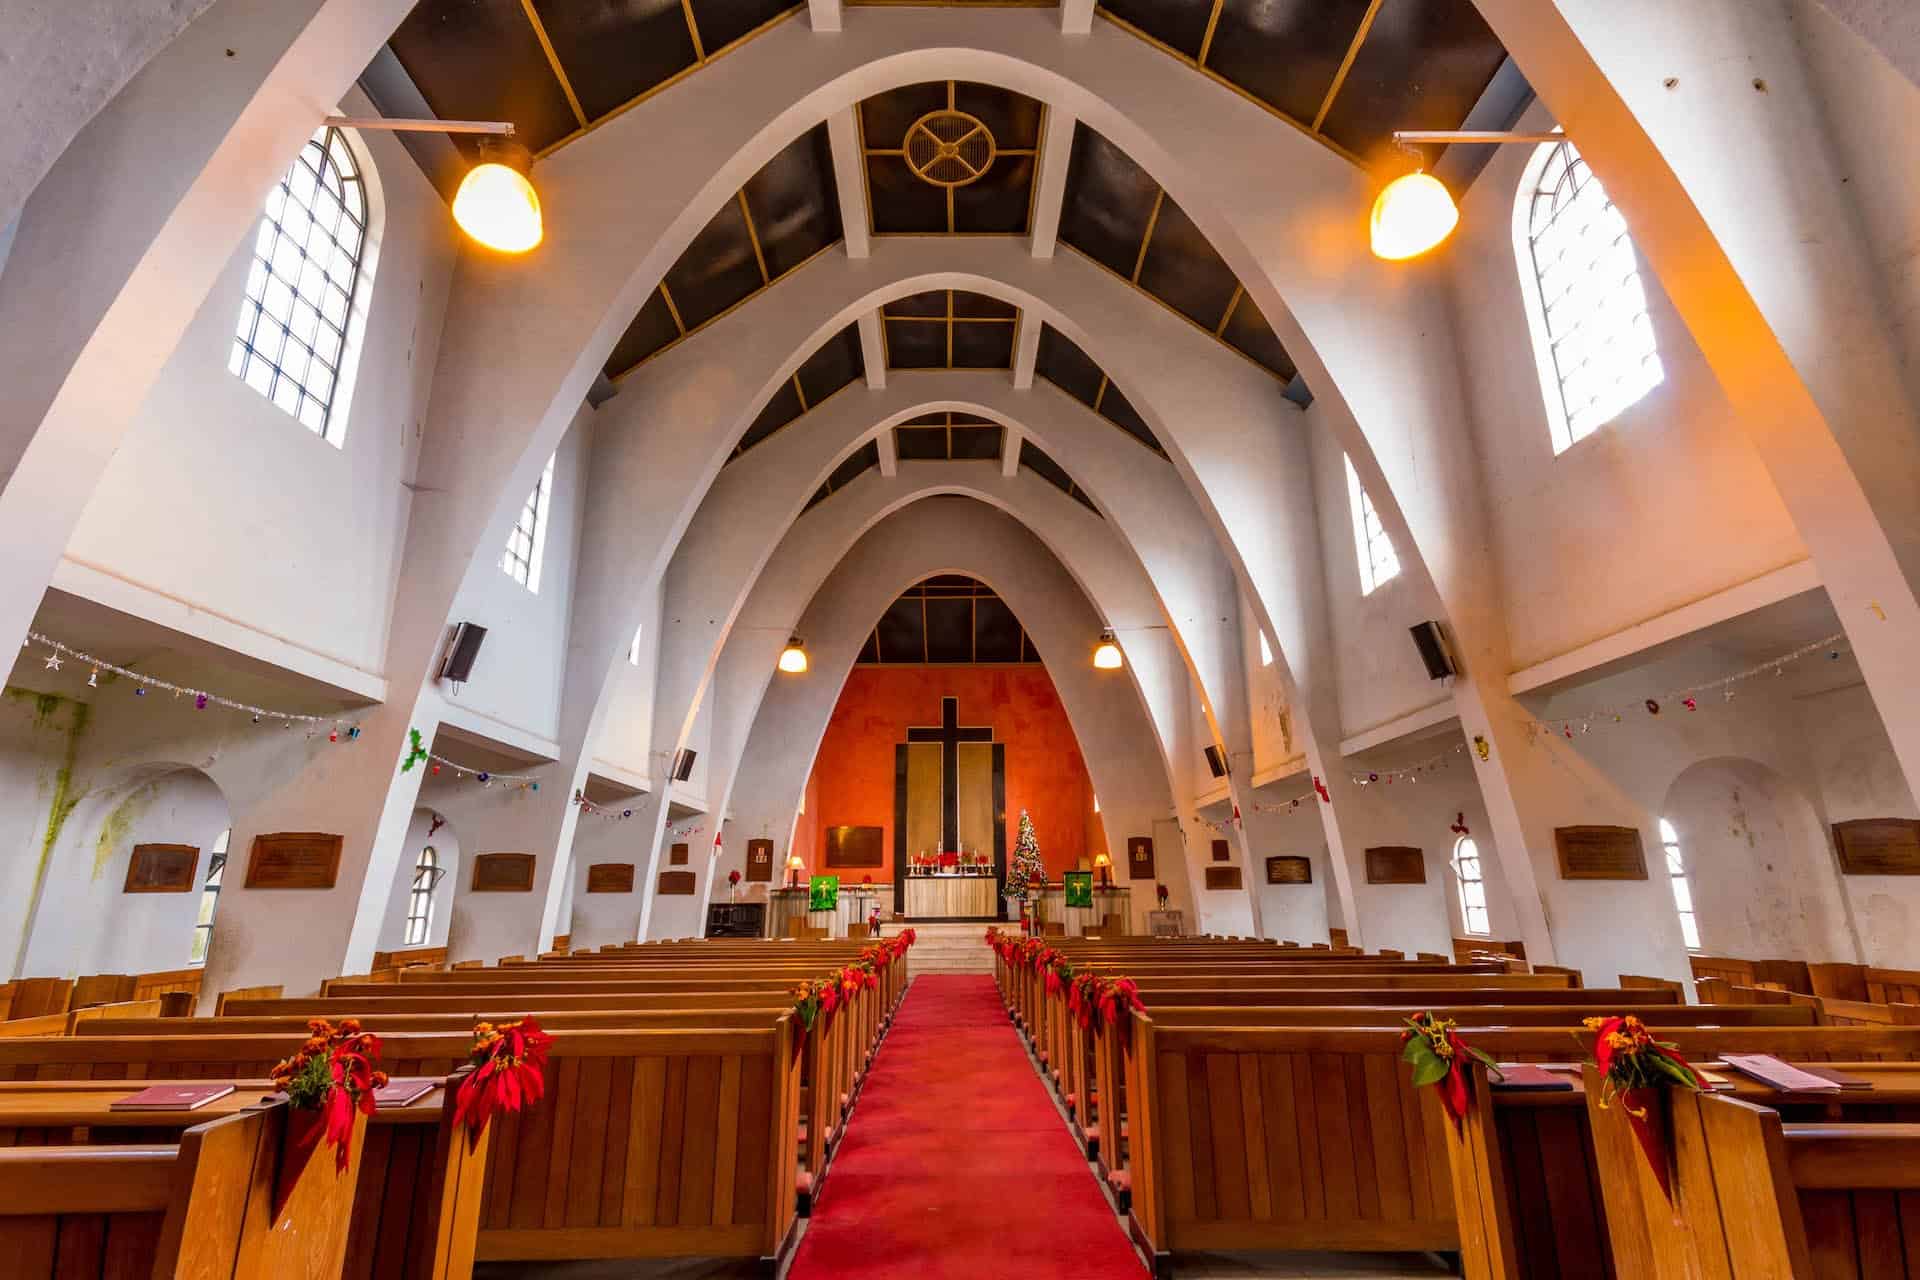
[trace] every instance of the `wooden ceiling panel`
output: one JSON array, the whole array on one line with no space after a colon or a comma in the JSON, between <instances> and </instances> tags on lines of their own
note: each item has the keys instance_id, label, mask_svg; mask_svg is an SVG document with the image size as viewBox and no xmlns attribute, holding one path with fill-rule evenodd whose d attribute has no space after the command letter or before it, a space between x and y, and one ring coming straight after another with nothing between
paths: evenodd
<instances>
[{"instance_id":1,"label":"wooden ceiling panel","mask_svg":"<svg viewBox=\"0 0 1920 1280\"><path fill-rule=\"evenodd\" d=\"M1063 241L1124 277L1130 278L1160 190L1158 184L1125 153L1093 129L1083 125L1076 127L1058 232Z\"/></svg>"},{"instance_id":2,"label":"wooden ceiling panel","mask_svg":"<svg viewBox=\"0 0 1920 1280\"><path fill-rule=\"evenodd\" d=\"M948 454L947 429L944 425L935 427L912 427L903 425L895 429L896 457L906 461L933 461L946 460Z\"/></svg>"},{"instance_id":3,"label":"wooden ceiling panel","mask_svg":"<svg viewBox=\"0 0 1920 1280\"><path fill-rule=\"evenodd\" d=\"M866 160L871 230L876 234L940 234L947 231L948 220L946 192L914 176L903 159L897 156L869 155Z\"/></svg>"},{"instance_id":4,"label":"wooden ceiling panel","mask_svg":"<svg viewBox=\"0 0 1920 1280\"><path fill-rule=\"evenodd\" d=\"M596 119L695 65L699 58L679 0L533 0L534 9L588 121Z\"/></svg>"},{"instance_id":5,"label":"wooden ceiling panel","mask_svg":"<svg viewBox=\"0 0 1920 1280\"><path fill-rule=\"evenodd\" d=\"M1324 135L1364 161L1378 160L1392 151L1391 131L1398 129L1450 129L1459 127L1505 60L1506 51L1469 0L1384 0L1321 127Z\"/></svg>"},{"instance_id":6,"label":"wooden ceiling panel","mask_svg":"<svg viewBox=\"0 0 1920 1280\"><path fill-rule=\"evenodd\" d=\"M925 639L923 601L919 598L899 597L882 614L875 628L880 658L882 662L922 662L925 655Z\"/></svg>"},{"instance_id":7,"label":"wooden ceiling panel","mask_svg":"<svg viewBox=\"0 0 1920 1280\"><path fill-rule=\"evenodd\" d=\"M1370 0L1224 0L1205 65L1300 124L1312 126L1369 8Z\"/></svg>"},{"instance_id":8,"label":"wooden ceiling panel","mask_svg":"<svg viewBox=\"0 0 1920 1280\"><path fill-rule=\"evenodd\" d=\"M666 273L666 285L686 329L692 330L754 293L765 283L745 216L737 199L728 200Z\"/></svg>"},{"instance_id":9,"label":"wooden ceiling panel","mask_svg":"<svg viewBox=\"0 0 1920 1280\"><path fill-rule=\"evenodd\" d=\"M953 231L962 234L1024 234L1028 231L1036 161L1032 156L1002 156L997 158L985 176L976 181L952 190L953 210Z\"/></svg>"},{"instance_id":10,"label":"wooden ceiling panel","mask_svg":"<svg viewBox=\"0 0 1920 1280\"><path fill-rule=\"evenodd\" d=\"M935 663L970 663L974 656L973 634L974 602L971 598L952 598L930 597L925 600L926 652L928 661Z\"/></svg>"},{"instance_id":11,"label":"wooden ceiling panel","mask_svg":"<svg viewBox=\"0 0 1920 1280\"><path fill-rule=\"evenodd\" d=\"M1296 366L1253 299L1243 293L1238 300L1221 336L1230 345L1256 361L1282 379L1290 381L1297 373Z\"/></svg>"},{"instance_id":12,"label":"wooden ceiling panel","mask_svg":"<svg viewBox=\"0 0 1920 1280\"><path fill-rule=\"evenodd\" d=\"M1236 276L1180 206L1169 198L1162 200L1137 284L1210 332L1216 329L1239 287Z\"/></svg>"},{"instance_id":13,"label":"wooden ceiling panel","mask_svg":"<svg viewBox=\"0 0 1920 1280\"><path fill-rule=\"evenodd\" d=\"M1036 373L1088 407L1093 407L1104 378L1101 370L1080 348L1049 325L1043 325L1036 360Z\"/></svg>"},{"instance_id":14,"label":"wooden ceiling panel","mask_svg":"<svg viewBox=\"0 0 1920 1280\"><path fill-rule=\"evenodd\" d=\"M804 133L760 169L743 188L770 277L777 278L844 236L826 126L822 124Z\"/></svg>"},{"instance_id":15,"label":"wooden ceiling panel","mask_svg":"<svg viewBox=\"0 0 1920 1280\"><path fill-rule=\"evenodd\" d=\"M1017 325L1003 322L962 322L952 325L951 367L958 369L1011 369Z\"/></svg>"},{"instance_id":16,"label":"wooden ceiling panel","mask_svg":"<svg viewBox=\"0 0 1920 1280\"><path fill-rule=\"evenodd\" d=\"M1101 7L1148 36L1191 59L1197 59L1206 40L1213 8L1213 0L1103 0Z\"/></svg>"},{"instance_id":17,"label":"wooden ceiling panel","mask_svg":"<svg viewBox=\"0 0 1920 1280\"><path fill-rule=\"evenodd\" d=\"M1006 88L969 82L956 82L953 87L953 106L958 110L974 116L987 126L998 152L1038 149L1040 142L1044 109L1040 101Z\"/></svg>"},{"instance_id":18,"label":"wooden ceiling panel","mask_svg":"<svg viewBox=\"0 0 1920 1280\"><path fill-rule=\"evenodd\" d=\"M954 460L994 460L999 458L1002 445L1003 428L998 424L981 425L956 425L951 429L949 439L949 457Z\"/></svg>"},{"instance_id":19,"label":"wooden ceiling panel","mask_svg":"<svg viewBox=\"0 0 1920 1280\"><path fill-rule=\"evenodd\" d=\"M400 63L437 115L443 118L510 120L516 125L516 138L535 151L573 132L579 123L519 0L422 0L395 31L390 44ZM477 154L477 139L458 135L454 141L471 157Z\"/></svg>"},{"instance_id":20,"label":"wooden ceiling panel","mask_svg":"<svg viewBox=\"0 0 1920 1280\"><path fill-rule=\"evenodd\" d=\"M1162 452L1156 436L1116 385L1110 382L1101 401L1100 410L1101 414L1130 435L1156 452Z\"/></svg>"},{"instance_id":21,"label":"wooden ceiling panel","mask_svg":"<svg viewBox=\"0 0 1920 1280\"><path fill-rule=\"evenodd\" d=\"M947 313L947 290L933 290L900 297L884 303L883 314L888 317L920 316L925 317L944 317Z\"/></svg>"},{"instance_id":22,"label":"wooden ceiling panel","mask_svg":"<svg viewBox=\"0 0 1920 1280\"><path fill-rule=\"evenodd\" d=\"M779 17L804 6L784 0L690 0L705 57L711 58L729 45Z\"/></svg>"},{"instance_id":23,"label":"wooden ceiling panel","mask_svg":"<svg viewBox=\"0 0 1920 1280\"><path fill-rule=\"evenodd\" d=\"M904 320L885 320L885 334L889 367L896 370L913 369L943 369L948 367L947 352L947 325L920 319Z\"/></svg>"},{"instance_id":24,"label":"wooden ceiling panel","mask_svg":"<svg viewBox=\"0 0 1920 1280\"><path fill-rule=\"evenodd\" d=\"M637 365L678 338L680 332L660 290L656 288L614 348L603 368L609 377L616 377Z\"/></svg>"},{"instance_id":25,"label":"wooden ceiling panel","mask_svg":"<svg viewBox=\"0 0 1920 1280\"><path fill-rule=\"evenodd\" d=\"M865 99L858 105L863 146L870 151L899 150L911 125L927 113L947 107L949 86L943 80L902 86Z\"/></svg>"},{"instance_id":26,"label":"wooden ceiling panel","mask_svg":"<svg viewBox=\"0 0 1920 1280\"><path fill-rule=\"evenodd\" d=\"M1029 439L1022 439L1019 465L1028 468L1065 492L1073 489L1073 484L1065 469Z\"/></svg>"},{"instance_id":27,"label":"wooden ceiling panel","mask_svg":"<svg viewBox=\"0 0 1920 1280\"><path fill-rule=\"evenodd\" d=\"M732 457L737 457L790 423L802 413L801 400L792 380L790 379L781 385L749 426L737 445Z\"/></svg>"},{"instance_id":28,"label":"wooden ceiling panel","mask_svg":"<svg viewBox=\"0 0 1920 1280\"><path fill-rule=\"evenodd\" d=\"M817 406L830 396L864 375L864 366L857 324L849 324L822 344L801 366L796 374L808 409Z\"/></svg>"},{"instance_id":29,"label":"wooden ceiling panel","mask_svg":"<svg viewBox=\"0 0 1920 1280\"><path fill-rule=\"evenodd\" d=\"M1015 304L987 295L957 290L953 294L953 313L956 317L1009 320L1016 319L1019 313Z\"/></svg>"},{"instance_id":30,"label":"wooden ceiling panel","mask_svg":"<svg viewBox=\"0 0 1920 1280\"><path fill-rule=\"evenodd\" d=\"M973 630L975 661L982 663L1011 663L1021 661L1021 626L1011 608L997 596L987 596L974 600Z\"/></svg>"}]
</instances>

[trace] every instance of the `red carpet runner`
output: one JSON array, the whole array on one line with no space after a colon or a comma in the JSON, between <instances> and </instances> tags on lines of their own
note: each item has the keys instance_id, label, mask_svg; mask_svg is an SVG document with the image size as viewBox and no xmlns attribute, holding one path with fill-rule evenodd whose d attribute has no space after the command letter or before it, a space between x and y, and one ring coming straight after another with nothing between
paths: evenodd
<instances>
[{"instance_id":1,"label":"red carpet runner","mask_svg":"<svg viewBox=\"0 0 1920 1280\"><path fill-rule=\"evenodd\" d=\"M849 1277L911 1277L915 1280L984 1280L989 1277L1140 1277L1146 1274L1019 1042L990 977L924 974L915 981L875 1062L791 1268L789 1280Z\"/></svg>"}]
</instances>

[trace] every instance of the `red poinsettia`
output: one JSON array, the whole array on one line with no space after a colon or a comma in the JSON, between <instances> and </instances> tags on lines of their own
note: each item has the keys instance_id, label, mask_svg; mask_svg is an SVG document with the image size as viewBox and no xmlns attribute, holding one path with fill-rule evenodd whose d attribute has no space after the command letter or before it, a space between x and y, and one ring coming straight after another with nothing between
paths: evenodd
<instances>
[{"instance_id":1,"label":"red poinsettia","mask_svg":"<svg viewBox=\"0 0 1920 1280\"><path fill-rule=\"evenodd\" d=\"M1439 1085L1441 1101L1457 1127L1466 1118L1468 1103L1467 1062L1470 1058L1483 1064L1496 1080L1502 1078L1499 1068L1486 1053L1467 1044L1458 1034L1454 1020L1437 1018L1429 1012L1420 1012L1405 1020L1402 1059L1413 1065L1413 1082L1416 1087Z\"/></svg>"},{"instance_id":2,"label":"red poinsettia","mask_svg":"<svg viewBox=\"0 0 1920 1280\"><path fill-rule=\"evenodd\" d=\"M495 1112L517 1112L537 1102L544 1094L544 1070L552 1040L532 1016L498 1026L487 1022L476 1023L470 1059L475 1068L463 1081L456 1097L455 1124L466 1124L471 1141L476 1141Z\"/></svg>"},{"instance_id":3,"label":"red poinsettia","mask_svg":"<svg viewBox=\"0 0 1920 1280\"><path fill-rule=\"evenodd\" d=\"M1671 1197L1671 1160L1664 1126L1652 1111L1660 1097L1656 1089L1665 1086L1697 1091L1704 1087L1697 1071L1678 1053L1675 1044L1656 1040L1639 1018L1629 1015L1584 1019L1584 1025L1596 1032L1593 1063L1601 1077L1600 1107L1605 1110L1616 1100L1620 1101L1634 1135L1663 1193Z\"/></svg>"},{"instance_id":4,"label":"red poinsettia","mask_svg":"<svg viewBox=\"0 0 1920 1280\"><path fill-rule=\"evenodd\" d=\"M380 1041L355 1019L344 1019L337 1027L324 1019L310 1020L309 1036L298 1053L274 1066L269 1078L297 1110L319 1113L323 1124L309 1136L297 1135L294 1143L309 1150L322 1139L335 1149L336 1172L343 1172L348 1165L355 1113L371 1115L375 1108L374 1093L387 1083L387 1075L376 1067L380 1054Z\"/></svg>"}]
</instances>

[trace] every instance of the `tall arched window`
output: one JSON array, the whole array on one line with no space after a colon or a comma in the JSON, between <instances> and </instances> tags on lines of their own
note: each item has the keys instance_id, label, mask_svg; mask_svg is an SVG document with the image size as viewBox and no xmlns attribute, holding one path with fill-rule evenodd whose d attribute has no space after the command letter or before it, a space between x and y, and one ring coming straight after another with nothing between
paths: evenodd
<instances>
[{"instance_id":1,"label":"tall arched window","mask_svg":"<svg viewBox=\"0 0 1920 1280\"><path fill-rule=\"evenodd\" d=\"M208 869L198 910L190 955L190 964L204 964L209 951L211 934L226 863L231 832L230 828L223 831L214 843L208 863Z\"/></svg>"},{"instance_id":2,"label":"tall arched window","mask_svg":"<svg viewBox=\"0 0 1920 1280\"><path fill-rule=\"evenodd\" d=\"M1556 453L1562 452L1637 402L1664 378L1638 268L1638 257L1623 217L1570 141L1545 142L1527 167L1516 206L1515 234L1534 345Z\"/></svg>"},{"instance_id":3,"label":"tall arched window","mask_svg":"<svg viewBox=\"0 0 1920 1280\"><path fill-rule=\"evenodd\" d=\"M1462 836L1455 842L1452 865L1456 875L1463 927L1467 933L1482 936L1491 935L1482 869L1476 842L1469 836Z\"/></svg>"},{"instance_id":4,"label":"tall arched window","mask_svg":"<svg viewBox=\"0 0 1920 1280\"><path fill-rule=\"evenodd\" d=\"M1399 568L1397 556L1371 500L1364 489L1350 458L1343 455L1350 496L1350 505L1356 540L1356 548L1363 595L1370 594L1382 584L1397 575Z\"/></svg>"},{"instance_id":5,"label":"tall arched window","mask_svg":"<svg viewBox=\"0 0 1920 1280\"><path fill-rule=\"evenodd\" d=\"M342 131L328 125L315 134L268 197L256 240L230 358L230 371L315 432L337 444L342 424L332 420L348 345L348 334L355 296L362 283L362 262L369 220L367 193L358 163Z\"/></svg>"},{"instance_id":6,"label":"tall arched window","mask_svg":"<svg viewBox=\"0 0 1920 1280\"><path fill-rule=\"evenodd\" d=\"M1700 951L1701 943L1684 860L1677 832L1667 820L1662 817L1658 825L1684 942L1688 951Z\"/></svg>"},{"instance_id":7,"label":"tall arched window","mask_svg":"<svg viewBox=\"0 0 1920 1280\"><path fill-rule=\"evenodd\" d=\"M510 576L536 594L539 590L541 567L554 482L555 457L551 455L509 534L508 544L502 556L501 567Z\"/></svg>"},{"instance_id":8,"label":"tall arched window","mask_svg":"<svg viewBox=\"0 0 1920 1280\"><path fill-rule=\"evenodd\" d=\"M433 891L437 883L439 867L436 850L431 845L423 847L416 864L410 890L405 925L405 946L423 945L427 942L430 931Z\"/></svg>"}]
</instances>

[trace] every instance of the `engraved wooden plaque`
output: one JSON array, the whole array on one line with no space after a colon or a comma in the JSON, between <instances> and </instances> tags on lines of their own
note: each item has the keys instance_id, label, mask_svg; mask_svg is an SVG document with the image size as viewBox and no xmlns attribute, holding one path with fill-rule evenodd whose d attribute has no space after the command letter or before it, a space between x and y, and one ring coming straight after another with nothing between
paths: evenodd
<instances>
[{"instance_id":1,"label":"engraved wooden plaque","mask_svg":"<svg viewBox=\"0 0 1920 1280\"><path fill-rule=\"evenodd\" d=\"M601 863L589 865L586 889L586 893L629 893L633 891L635 879L635 863Z\"/></svg>"},{"instance_id":2,"label":"engraved wooden plaque","mask_svg":"<svg viewBox=\"0 0 1920 1280\"><path fill-rule=\"evenodd\" d=\"M671 844L669 863L673 866L686 866L689 861L689 844L684 842Z\"/></svg>"},{"instance_id":3,"label":"engraved wooden plaque","mask_svg":"<svg viewBox=\"0 0 1920 1280\"><path fill-rule=\"evenodd\" d=\"M1229 842L1224 839L1213 839L1211 843L1212 862L1231 862L1231 856Z\"/></svg>"},{"instance_id":4,"label":"engraved wooden plaque","mask_svg":"<svg viewBox=\"0 0 1920 1280\"><path fill-rule=\"evenodd\" d=\"M1225 890L1240 890L1243 886L1241 868L1237 866L1210 866L1205 868L1205 888L1210 891Z\"/></svg>"},{"instance_id":5,"label":"engraved wooden plaque","mask_svg":"<svg viewBox=\"0 0 1920 1280\"><path fill-rule=\"evenodd\" d=\"M1313 884L1311 859L1303 856L1283 855L1267 857L1266 870L1268 884Z\"/></svg>"},{"instance_id":6,"label":"engraved wooden plaque","mask_svg":"<svg viewBox=\"0 0 1920 1280\"><path fill-rule=\"evenodd\" d=\"M884 828L876 826L835 826L826 828L823 865L832 868L877 868L883 865Z\"/></svg>"},{"instance_id":7,"label":"engraved wooden plaque","mask_svg":"<svg viewBox=\"0 0 1920 1280\"><path fill-rule=\"evenodd\" d=\"M1920 821L1898 818L1848 820L1833 825L1833 835L1843 875L1920 875Z\"/></svg>"},{"instance_id":8,"label":"engraved wooden plaque","mask_svg":"<svg viewBox=\"0 0 1920 1280\"><path fill-rule=\"evenodd\" d=\"M193 890L200 851L198 847L172 844L143 844L134 846L123 888L124 893L181 893Z\"/></svg>"},{"instance_id":9,"label":"engraved wooden plaque","mask_svg":"<svg viewBox=\"0 0 1920 1280\"><path fill-rule=\"evenodd\" d=\"M1641 834L1638 828L1606 825L1584 825L1556 828L1554 834L1560 875L1563 880L1646 880L1648 875Z\"/></svg>"},{"instance_id":10,"label":"engraved wooden plaque","mask_svg":"<svg viewBox=\"0 0 1920 1280\"><path fill-rule=\"evenodd\" d=\"M696 883L695 873L688 871L664 871L659 873L657 890L658 894L665 896L690 896L695 893Z\"/></svg>"},{"instance_id":11,"label":"engraved wooden plaque","mask_svg":"<svg viewBox=\"0 0 1920 1280\"><path fill-rule=\"evenodd\" d=\"M773 842L769 839L752 839L747 842L744 880L749 883L762 882L770 883L773 878Z\"/></svg>"},{"instance_id":12,"label":"engraved wooden plaque","mask_svg":"<svg viewBox=\"0 0 1920 1280\"><path fill-rule=\"evenodd\" d=\"M1368 884L1422 884L1427 883L1423 851L1416 847L1394 846L1382 846L1365 849L1366 878Z\"/></svg>"},{"instance_id":13,"label":"engraved wooden plaque","mask_svg":"<svg viewBox=\"0 0 1920 1280\"><path fill-rule=\"evenodd\" d=\"M336 883L344 836L337 834L310 832L282 832L257 834L252 844L244 887L248 889L332 889Z\"/></svg>"},{"instance_id":14,"label":"engraved wooden plaque","mask_svg":"<svg viewBox=\"0 0 1920 1280\"><path fill-rule=\"evenodd\" d=\"M529 853L490 853L478 855L474 860L470 889L474 892L531 892L534 884L535 856Z\"/></svg>"},{"instance_id":15,"label":"engraved wooden plaque","mask_svg":"<svg viewBox=\"0 0 1920 1280\"><path fill-rule=\"evenodd\" d=\"M1135 880L1152 880L1156 878L1154 844L1152 838L1135 836L1127 839L1129 876Z\"/></svg>"}]
</instances>

